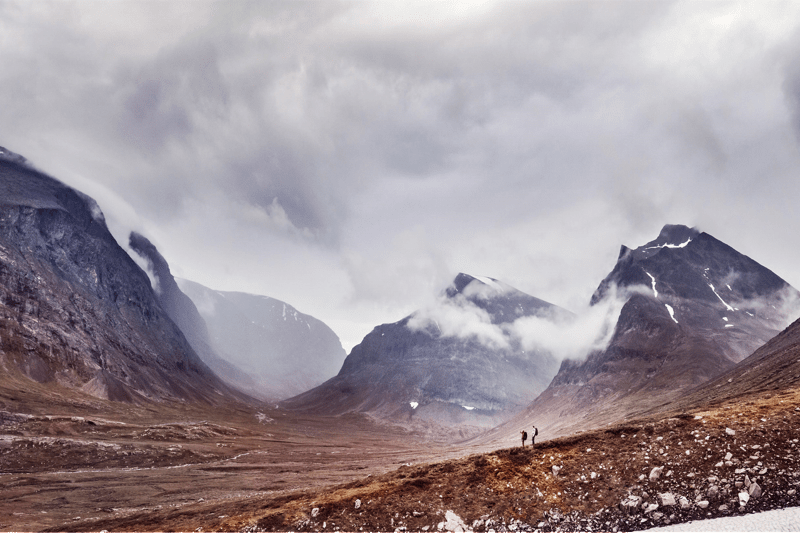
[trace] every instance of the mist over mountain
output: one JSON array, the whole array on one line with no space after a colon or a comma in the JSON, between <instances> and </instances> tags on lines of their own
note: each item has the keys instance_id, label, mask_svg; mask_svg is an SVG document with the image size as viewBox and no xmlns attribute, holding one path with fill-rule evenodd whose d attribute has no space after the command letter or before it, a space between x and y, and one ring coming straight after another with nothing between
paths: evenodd
<instances>
[{"instance_id":1,"label":"mist over mountain","mask_svg":"<svg viewBox=\"0 0 800 533\"><path fill-rule=\"evenodd\" d=\"M346 355L337 336L326 324L311 316L300 312L290 305L274 298L237 292L216 291L194 282L182 279L177 281L181 290L193 301L192 306L207 326L207 340L212 350L224 360L243 370L249 377L250 383L245 390L259 397L272 400L286 398L315 387L338 372Z\"/></svg>"},{"instance_id":2,"label":"mist over mountain","mask_svg":"<svg viewBox=\"0 0 800 533\"><path fill-rule=\"evenodd\" d=\"M394 323L377 326L351 351L338 375L316 388L283 402L284 407L331 415L353 412L361 412L388 421L419 426L473 428L490 426L509 416L535 398L548 384L557 370L558 361L550 352L539 349L526 349L519 340L506 333L506 329L518 319L532 316L570 318L570 313L492 278L476 277L461 273L444 292L436 305L418 311Z\"/></svg>"},{"instance_id":3,"label":"mist over mountain","mask_svg":"<svg viewBox=\"0 0 800 533\"><path fill-rule=\"evenodd\" d=\"M623 246L615 268L600 284L592 299L593 306L610 297L621 298L624 302L608 346L604 349L591 352L585 360L566 359L549 386L525 411L498 432L512 432L512 426L536 423L552 434L562 434L619 420L675 398L685 391L719 375L732 367L781 331L800 311L798 304L800 293L770 270L711 236L691 227L667 225L656 239L633 250Z\"/></svg>"},{"instance_id":4,"label":"mist over mountain","mask_svg":"<svg viewBox=\"0 0 800 533\"><path fill-rule=\"evenodd\" d=\"M74 389L105 399L120 401L170 400L214 402L231 392L198 357L180 330L160 305L146 274L117 243L107 229L103 215L93 199L30 167L22 157L3 149L0 153L0 358L4 370L3 379L27 378L36 382Z\"/></svg>"},{"instance_id":5,"label":"mist over mountain","mask_svg":"<svg viewBox=\"0 0 800 533\"><path fill-rule=\"evenodd\" d=\"M133 231L129 238L129 245L132 251L146 262L146 271L149 275L158 301L169 316L181 330L196 353L215 373L230 385L255 396L260 396L261 391L251 376L235 365L219 356L212 347L207 326L192 300L181 291L170 270L168 263L153 244L145 237Z\"/></svg>"}]
</instances>

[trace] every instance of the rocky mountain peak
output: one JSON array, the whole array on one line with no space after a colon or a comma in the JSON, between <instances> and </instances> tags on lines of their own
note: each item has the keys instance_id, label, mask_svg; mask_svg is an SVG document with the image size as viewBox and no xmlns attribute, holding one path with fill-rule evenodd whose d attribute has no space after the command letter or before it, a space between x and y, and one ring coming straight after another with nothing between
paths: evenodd
<instances>
[{"instance_id":1,"label":"rocky mountain peak","mask_svg":"<svg viewBox=\"0 0 800 533\"><path fill-rule=\"evenodd\" d=\"M21 155L13 152L1 146L0 147L0 160L8 161L9 162L24 165L28 164L28 160Z\"/></svg>"}]
</instances>

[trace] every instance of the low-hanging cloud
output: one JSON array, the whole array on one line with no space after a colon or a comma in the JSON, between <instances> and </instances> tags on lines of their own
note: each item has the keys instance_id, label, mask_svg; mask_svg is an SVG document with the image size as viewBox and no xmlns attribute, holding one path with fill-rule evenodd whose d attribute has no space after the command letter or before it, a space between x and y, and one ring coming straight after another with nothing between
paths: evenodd
<instances>
[{"instance_id":1,"label":"low-hanging cloud","mask_svg":"<svg viewBox=\"0 0 800 533\"><path fill-rule=\"evenodd\" d=\"M648 291L646 287L633 287L618 291L614 284L602 300L594 305L588 305L575 315L558 308L542 310L535 315L522 317L510 323L493 324L491 315L462 294L449 298L442 297L434 303L415 313L408 322L408 328L417 331L427 331L444 337L478 341L490 349L505 349L517 347L527 352L545 352L560 360L567 359L584 360L590 352L606 349L611 339L622 308L632 293ZM485 298L498 295L498 289L473 282L465 290L475 286L471 293L472 297Z\"/></svg>"},{"instance_id":2,"label":"low-hanging cloud","mask_svg":"<svg viewBox=\"0 0 800 533\"><path fill-rule=\"evenodd\" d=\"M413 314L406 326L413 331L427 331L435 333L444 338L457 338L463 340L475 340L491 349L503 349L509 347L509 338L501 326L492 323L491 315L460 294L452 298L442 297L433 304Z\"/></svg>"},{"instance_id":3,"label":"low-hanging cloud","mask_svg":"<svg viewBox=\"0 0 800 533\"><path fill-rule=\"evenodd\" d=\"M544 350L559 360L570 359L583 361L591 352L605 349L611 340L623 306L632 293L638 291L638 286L634 291L626 290L618 293L616 286L612 286L604 298L594 305L588 305L573 316L562 313L553 313L519 318L506 328L508 334L519 341L525 350Z\"/></svg>"}]
</instances>

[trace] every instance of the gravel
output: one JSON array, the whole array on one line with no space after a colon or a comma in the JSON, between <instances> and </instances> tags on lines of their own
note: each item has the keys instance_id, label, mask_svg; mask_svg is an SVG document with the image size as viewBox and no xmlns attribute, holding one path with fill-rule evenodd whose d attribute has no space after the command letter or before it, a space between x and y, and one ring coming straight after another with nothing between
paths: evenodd
<instances>
[{"instance_id":1,"label":"gravel","mask_svg":"<svg viewBox=\"0 0 800 533\"><path fill-rule=\"evenodd\" d=\"M696 521L649 529L646 531L661 531L665 532L678 531L758 531L762 532L795 531L800 531L800 507L792 507L787 509L774 510L738 516L727 517Z\"/></svg>"}]
</instances>

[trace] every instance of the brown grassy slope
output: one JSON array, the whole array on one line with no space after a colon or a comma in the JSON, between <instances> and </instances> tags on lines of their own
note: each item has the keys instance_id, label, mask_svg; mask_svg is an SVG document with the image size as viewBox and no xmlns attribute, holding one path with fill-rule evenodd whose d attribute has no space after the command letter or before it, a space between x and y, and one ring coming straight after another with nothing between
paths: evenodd
<instances>
[{"instance_id":1,"label":"brown grassy slope","mask_svg":"<svg viewBox=\"0 0 800 533\"><path fill-rule=\"evenodd\" d=\"M641 529L655 525L800 504L797 496L800 431L800 390L793 389L774 394L762 394L738 403L730 403L665 419L651 418L537 444L535 448L510 448L438 463L404 466L393 472L321 490L300 491L275 497L268 496L92 523L91 529L161 530L289 530L327 531L340 530L436 530L449 509L477 530L515 526L516 530ZM745 477L759 485L763 493L740 509L737 483L745 483ZM644 499L630 514L620 510L620 503L630 494ZM657 495L668 492L685 505L664 506ZM652 483L647 476L657 465L665 468L660 478ZM656 510L647 513L640 505L659 504ZM561 468L554 476L552 466Z\"/></svg>"}]
</instances>

